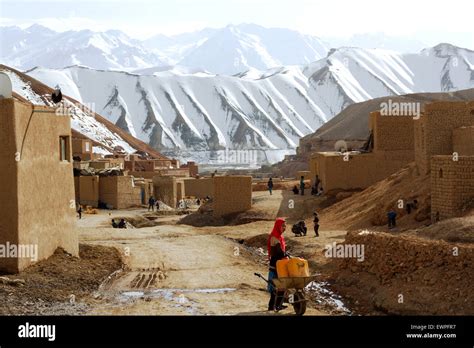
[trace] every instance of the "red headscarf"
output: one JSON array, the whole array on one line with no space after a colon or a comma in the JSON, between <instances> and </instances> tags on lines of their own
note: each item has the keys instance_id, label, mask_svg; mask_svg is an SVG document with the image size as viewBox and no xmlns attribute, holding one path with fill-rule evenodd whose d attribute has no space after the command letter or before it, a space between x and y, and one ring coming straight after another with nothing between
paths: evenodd
<instances>
[{"instance_id":1,"label":"red headscarf","mask_svg":"<svg viewBox=\"0 0 474 348\"><path fill-rule=\"evenodd\" d=\"M282 226L285 222L285 218L277 218L274 225L273 229L268 238L267 244L268 254L270 259L271 248L271 244L270 241L272 237L272 236L276 238L280 241L281 248L284 253L286 251L286 247L285 240L282 234L283 234Z\"/></svg>"}]
</instances>

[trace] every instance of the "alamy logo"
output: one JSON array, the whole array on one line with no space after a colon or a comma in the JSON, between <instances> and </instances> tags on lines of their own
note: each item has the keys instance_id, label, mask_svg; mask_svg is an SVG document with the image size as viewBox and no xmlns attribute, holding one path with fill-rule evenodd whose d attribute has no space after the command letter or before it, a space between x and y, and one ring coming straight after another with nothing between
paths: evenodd
<instances>
[{"instance_id":1,"label":"alamy logo","mask_svg":"<svg viewBox=\"0 0 474 348\"><path fill-rule=\"evenodd\" d=\"M34 244L12 244L7 241L6 244L0 244L0 258L30 258L31 261L36 262L38 259L38 245Z\"/></svg>"},{"instance_id":2,"label":"alamy logo","mask_svg":"<svg viewBox=\"0 0 474 348\"><path fill-rule=\"evenodd\" d=\"M421 104L418 102L395 102L390 99L389 98L388 102L382 102L380 105L380 112L382 116L407 116L412 117L415 119L419 119L421 115Z\"/></svg>"},{"instance_id":3,"label":"alamy logo","mask_svg":"<svg viewBox=\"0 0 474 348\"><path fill-rule=\"evenodd\" d=\"M216 151L217 153L217 159L216 163L221 164L258 164L258 151L254 150L231 150L227 148L224 150L220 150Z\"/></svg>"},{"instance_id":4,"label":"alamy logo","mask_svg":"<svg viewBox=\"0 0 474 348\"><path fill-rule=\"evenodd\" d=\"M325 252L325 257L330 258L356 258L358 262L363 262L365 258L364 253L364 244L337 244L335 241L331 244L326 245Z\"/></svg>"},{"instance_id":5,"label":"alamy logo","mask_svg":"<svg viewBox=\"0 0 474 348\"><path fill-rule=\"evenodd\" d=\"M27 323L18 327L18 338L46 338L50 341L55 341L55 325L39 325L29 324L29 322L25 322Z\"/></svg>"}]
</instances>

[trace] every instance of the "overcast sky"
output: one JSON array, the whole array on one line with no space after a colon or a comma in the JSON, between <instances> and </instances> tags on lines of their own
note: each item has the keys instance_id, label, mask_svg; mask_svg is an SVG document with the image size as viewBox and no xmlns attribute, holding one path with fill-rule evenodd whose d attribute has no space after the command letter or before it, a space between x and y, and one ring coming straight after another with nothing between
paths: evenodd
<instances>
[{"instance_id":1,"label":"overcast sky","mask_svg":"<svg viewBox=\"0 0 474 348\"><path fill-rule=\"evenodd\" d=\"M321 37L349 37L354 34L383 32L389 35L416 38L431 45L441 42L447 42L474 49L474 30L473 22L474 0L456 0L452 1L440 0L301 0L139 0L135 1L115 0L61 0L52 1L30 0L0 0L0 25L18 25L24 27L37 22L58 31L86 29L101 31L109 29L119 29L136 38L144 39L159 33L169 35L197 30L206 27L222 27L228 24L255 23L267 27L280 27L293 29Z\"/></svg>"}]
</instances>

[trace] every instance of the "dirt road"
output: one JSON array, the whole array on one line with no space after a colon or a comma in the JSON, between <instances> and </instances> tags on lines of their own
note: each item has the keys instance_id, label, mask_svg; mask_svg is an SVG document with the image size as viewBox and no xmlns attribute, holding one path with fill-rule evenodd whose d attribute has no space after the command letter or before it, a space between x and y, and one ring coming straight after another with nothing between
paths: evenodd
<instances>
[{"instance_id":1,"label":"dirt road","mask_svg":"<svg viewBox=\"0 0 474 348\"><path fill-rule=\"evenodd\" d=\"M122 254L128 269L118 273L97 292L90 314L124 315L293 315L292 307L278 313L266 311L269 295L265 290L266 284L253 274L257 272L267 275L265 256L260 253L256 247L252 248L239 243L238 239L244 239L268 233L273 225L272 221L262 221L238 226L208 227L196 227L173 224L178 218L165 217L167 225L135 229L114 229L108 226L111 218L118 217L132 217L146 213L146 210L115 211L111 214L102 212L98 215L88 215L78 223L81 243L116 247ZM281 200L274 195L266 205L261 202L267 199L260 198L259 208L271 209L277 211ZM324 315L330 313L309 305L305 315ZM305 237L308 243L315 243L311 237ZM258 196L264 193L254 193Z\"/></svg>"}]
</instances>

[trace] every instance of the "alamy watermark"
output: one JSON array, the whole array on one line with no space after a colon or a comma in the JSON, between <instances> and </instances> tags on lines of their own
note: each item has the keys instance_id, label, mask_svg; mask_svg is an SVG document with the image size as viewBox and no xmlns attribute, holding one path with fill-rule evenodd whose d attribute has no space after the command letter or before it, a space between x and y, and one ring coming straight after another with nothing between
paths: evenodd
<instances>
[{"instance_id":1,"label":"alamy watermark","mask_svg":"<svg viewBox=\"0 0 474 348\"><path fill-rule=\"evenodd\" d=\"M215 158L211 163L220 164L245 164L256 165L258 162L258 150L233 150L226 148L225 150L221 150L215 151Z\"/></svg>"},{"instance_id":2,"label":"alamy watermark","mask_svg":"<svg viewBox=\"0 0 474 348\"><path fill-rule=\"evenodd\" d=\"M382 102L380 105L380 112L382 116L407 116L412 117L416 120L420 118L421 114L421 103L417 102L400 102L390 99L386 102Z\"/></svg>"},{"instance_id":3,"label":"alamy watermark","mask_svg":"<svg viewBox=\"0 0 474 348\"><path fill-rule=\"evenodd\" d=\"M331 244L327 244L325 250L325 257L330 258L356 258L358 262L362 262L365 260L364 249L364 244L337 244L335 241Z\"/></svg>"},{"instance_id":4,"label":"alamy watermark","mask_svg":"<svg viewBox=\"0 0 474 348\"><path fill-rule=\"evenodd\" d=\"M0 258L28 258L34 262L38 261L38 244L14 244L7 241L5 244L0 244Z\"/></svg>"}]
</instances>

